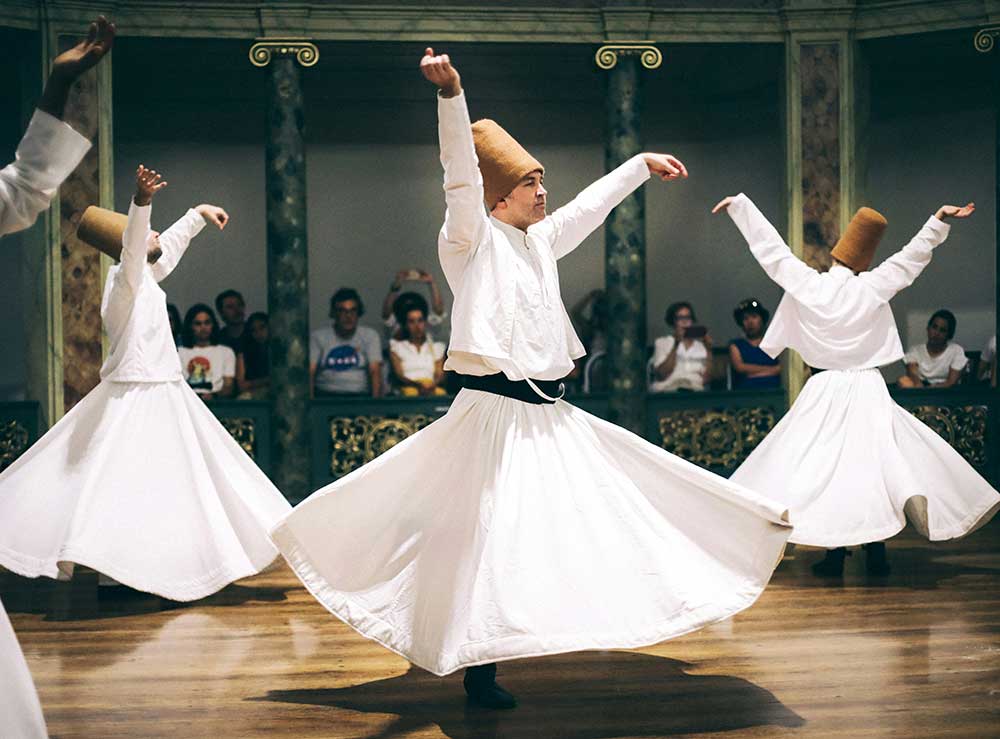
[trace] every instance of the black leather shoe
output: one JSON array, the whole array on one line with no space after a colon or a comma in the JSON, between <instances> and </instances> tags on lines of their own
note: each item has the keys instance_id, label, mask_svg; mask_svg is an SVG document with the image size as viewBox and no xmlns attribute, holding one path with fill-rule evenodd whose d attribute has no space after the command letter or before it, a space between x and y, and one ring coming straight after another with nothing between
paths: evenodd
<instances>
[{"instance_id":1,"label":"black leather shoe","mask_svg":"<svg viewBox=\"0 0 1000 739\"><path fill-rule=\"evenodd\" d=\"M513 695L498 685L495 680L496 672L496 663L467 668L463 682L464 687L470 701L482 707L492 709L511 709L517 706L517 702Z\"/></svg>"},{"instance_id":2,"label":"black leather shoe","mask_svg":"<svg viewBox=\"0 0 1000 739\"><path fill-rule=\"evenodd\" d=\"M875 542L863 545L866 555L866 572L871 575L876 576L886 576L890 573L891 569L887 561L886 547L884 542Z\"/></svg>"},{"instance_id":3,"label":"black leather shoe","mask_svg":"<svg viewBox=\"0 0 1000 739\"><path fill-rule=\"evenodd\" d=\"M821 577L838 578L843 576L844 558L851 555L844 546L838 548L827 550L826 554L823 560L815 564L811 568L814 574Z\"/></svg>"}]
</instances>

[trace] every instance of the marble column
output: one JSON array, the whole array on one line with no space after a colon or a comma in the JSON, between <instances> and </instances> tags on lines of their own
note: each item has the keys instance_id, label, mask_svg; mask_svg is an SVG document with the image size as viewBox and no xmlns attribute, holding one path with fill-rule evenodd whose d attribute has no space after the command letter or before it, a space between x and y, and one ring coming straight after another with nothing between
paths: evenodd
<instances>
[{"instance_id":1,"label":"marble column","mask_svg":"<svg viewBox=\"0 0 1000 739\"><path fill-rule=\"evenodd\" d=\"M610 215L605 226L605 274L609 311L608 340L608 373L610 389L609 408L610 420L639 435L645 436L645 365L646 301L644 188L640 188L625 199ZM605 149L605 167L610 171L642 150L640 131L640 61L636 55L620 56L608 72L606 105L607 115Z\"/></svg>"},{"instance_id":2,"label":"marble column","mask_svg":"<svg viewBox=\"0 0 1000 739\"><path fill-rule=\"evenodd\" d=\"M835 32L828 34L790 35L787 44L787 78L786 82L787 134L788 242L793 252L809 265L822 271L831 265L830 252L853 214L856 199L855 128L858 122L855 115L854 46L848 34ZM808 376L806 368L799 355L792 353L787 364L789 402L793 402Z\"/></svg>"},{"instance_id":3,"label":"marble column","mask_svg":"<svg viewBox=\"0 0 1000 739\"><path fill-rule=\"evenodd\" d=\"M100 308L103 286L100 252L79 240L76 235L76 226L84 210L91 205L110 206L101 197L102 181L111 178L110 167L102 167L100 132L102 115L110 117L111 111L102 107L102 96L110 102L110 89L101 89L110 83L109 71L111 62L109 58L84 74L74 83L67 101L64 117L66 122L95 143L80 164L66 180L59 191L59 208L62 268L62 346L63 410L67 412L98 384L102 360L102 327ZM75 36L59 36L60 49L68 48L80 40Z\"/></svg>"},{"instance_id":4,"label":"marble column","mask_svg":"<svg viewBox=\"0 0 1000 739\"><path fill-rule=\"evenodd\" d=\"M272 476L276 485L292 501L302 500L310 491L309 379L308 364L309 334L307 273L306 162L304 136L304 106L300 65L310 66L317 59L315 47L307 42L259 41L251 51L251 61L259 66L269 66L265 169L267 234L268 295L271 334L272 442ZM303 63L303 48L307 54Z\"/></svg>"},{"instance_id":5,"label":"marble column","mask_svg":"<svg viewBox=\"0 0 1000 739\"><path fill-rule=\"evenodd\" d=\"M61 338L62 309L61 302L62 269L59 230L59 198L55 198L50 208L42 212L34 226L18 235L21 242L19 266L19 278L24 286L24 316L35 316L31 331L25 332L25 346L26 398L39 402L41 431L52 425L63 413L62 343ZM23 131L33 114L54 53L47 27L35 39L14 50L14 54L23 53L25 64L19 65Z\"/></svg>"},{"instance_id":6,"label":"marble column","mask_svg":"<svg viewBox=\"0 0 1000 739\"><path fill-rule=\"evenodd\" d=\"M994 268L995 280L995 334L1000 336L1000 48L997 48L997 42L1000 37L1000 24L979 29L974 38L975 48L984 55L980 60L992 70L995 135L995 176L994 187L995 209L995 264ZM988 448L996 449L1000 436L1000 384L993 389L993 403L989 411L987 437ZM994 486L1000 485L1000 460L996 454L992 454L990 474Z\"/></svg>"}]
</instances>

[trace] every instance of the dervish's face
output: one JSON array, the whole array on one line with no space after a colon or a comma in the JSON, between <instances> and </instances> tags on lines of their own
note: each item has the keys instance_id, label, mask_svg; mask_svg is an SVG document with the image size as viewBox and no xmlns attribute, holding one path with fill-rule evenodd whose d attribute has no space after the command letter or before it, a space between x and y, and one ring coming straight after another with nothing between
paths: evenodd
<instances>
[{"instance_id":1,"label":"dervish's face","mask_svg":"<svg viewBox=\"0 0 1000 739\"><path fill-rule=\"evenodd\" d=\"M543 185L544 176L541 171L534 171L521 180L511 193L503 199L497 207L504 211L503 221L523 230L545 218L546 214L546 200L547 192Z\"/></svg>"},{"instance_id":2,"label":"dervish's face","mask_svg":"<svg viewBox=\"0 0 1000 739\"><path fill-rule=\"evenodd\" d=\"M149 233L147 240L147 260L149 264L154 264L162 255L162 251L159 240L160 232L154 230Z\"/></svg>"}]
</instances>

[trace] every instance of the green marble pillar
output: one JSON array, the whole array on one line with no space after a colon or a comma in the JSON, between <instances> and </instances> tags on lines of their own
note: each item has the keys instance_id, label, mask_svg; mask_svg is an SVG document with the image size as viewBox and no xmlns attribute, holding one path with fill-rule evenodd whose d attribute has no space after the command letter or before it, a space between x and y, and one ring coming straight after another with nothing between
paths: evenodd
<instances>
[{"instance_id":1,"label":"green marble pillar","mask_svg":"<svg viewBox=\"0 0 1000 739\"><path fill-rule=\"evenodd\" d=\"M609 308L608 345L608 373L610 381L610 420L637 434L645 435L646 302L644 188L640 188L624 200L610 215L605 226L605 274ZM610 171L642 150L640 131L640 59L634 55L622 55L608 71L605 159L606 170Z\"/></svg>"},{"instance_id":2,"label":"green marble pillar","mask_svg":"<svg viewBox=\"0 0 1000 739\"><path fill-rule=\"evenodd\" d=\"M786 148L788 223L788 243L794 253L812 267L825 271L831 263L830 251L853 215L857 198L856 127L859 121L855 107L855 45L847 31L811 31L790 34L786 41ZM794 401L808 377L807 370L800 356L792 352L787 363L789 403Z\"/></svg>"},{"instance_id":3,"label":"green marble pillar","mask_svg":"<svg viewBox=\"0 0 1000 739\"><path fill-rule=\"evenodd\" d=\"M101 198L102 186L110 191L110 147L100 136L102 129L110 131L110 69L111 57L79 77L71 89L63 117L72 127L95 143L76 169L69 175L59 190L62 270L62 331L63 411L67 412L99 383L103 338L100 310L103 288L101 253L77 238L75 228L83 212L89 205L112 206L111 201ZM76 35L59 35L59 49L65 50L80 41Z\"/></svg>"},{"instance_id":4,"label":"green marble pillar","mask_svg":"<svg viewBox=\"0 0 1000 739\"><path fill-rule=\"evenodd\" d=\"M301 52L290 45L272 50L267 56L269 79L268 92L266 158L266 194L268 289L271 342L271 381L273 406L272 455L272 476L276 485L292 501L301 500L309 494L310 455L308 417L309 398L308 346L309 338L307 276L306 166L304 136L304 102L301 84Z\"/></svg>"}]
</instances>

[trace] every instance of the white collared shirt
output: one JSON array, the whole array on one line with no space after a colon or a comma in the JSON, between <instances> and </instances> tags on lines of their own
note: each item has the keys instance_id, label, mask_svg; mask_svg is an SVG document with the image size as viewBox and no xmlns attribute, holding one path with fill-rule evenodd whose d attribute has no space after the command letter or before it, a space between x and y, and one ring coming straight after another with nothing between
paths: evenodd
<instances>
[{"instance_id":1,"label":"white collared shirt","mask_svg":"<svg viewBox=\"0 0 1000 739\"><path fill-rule=\"evenodd\" d=\"M573 370L573 360L585 354L563 304L559 288L557 260L572 251L603 222L612 209L649 178L649 169L639 154L582 191L574 200L524 232L489 216L485 211L482 179L475 151L464 93L452 98L438 97L439 132L447 210L439 238L439 256L447 281L455 296L452 314L452 332L446 368L463 374L480 375L502 372L511 380L533 379L557 380Z\"/></svg>"},{"instance_id":2,"label":"white collared shirt","mask_svg":"<svg viewBox=\"0 0 1000 739\"><path fill-rule=\"evenodd\" d=\"M428 334L420 346L416 346L409 340L390 339L390 352L399 359L403 376L410 380L434 379L436 363L444 357L445 349L443 342L434 342Z\"/></svg>"},{"instance_id":3,"label":"white collared shirt","mask_svg":"<svg viewBox=\"0 0 1000 739\"><path fill-rule=\"evenodd\" d=\"M26 229L34 223L39 213L46 209L63 181L77 166L91 146L91 142L62 121L41 110L36 110L17 149L15 161L0 170L0 235Z\"/></svg>"},{"instance_id":4,"label":"white collared shirt","mask_svg":"<svg viewBox=\"0 0 1000 739\"><path fill-rule=\"evenodd\" d=\"M951 227L932 216L908 244L873 270L856 275L849 268L835 264L827 273L820 273L794 256L779 234L747 197L741 193L728 208L729 214L749 244L751 252L767 273L785 292L759 348L775 359L786 348L797 350L807 364L815 368L841 370L875 368L896 362L903 357L903 349L889 302L898 292L912 283L930 262L933 249L947 238Z\"/></svg>"},{"instance_id":5,"label":"white collared shirt","mask_svg":"<svg viewBox=\"0 0 1000 739\"><path fill-rule=\"evenodd\" d=\"M153 266L147 263L147 243L150 236L150 206L137 206L132 202L129 209L128 224L124 233L121 263L111 268L107 278L102 300L101 315L109 341L109 352L100 372L102 380L121 382L160 382L182 380L181 366L166 310L166 295L158 283L174 269L191 241L205 226L204 218L192 209L159 236L162 256Z\"/></svg>"}]
</instances>

